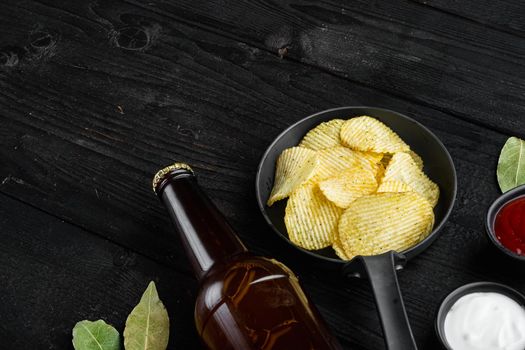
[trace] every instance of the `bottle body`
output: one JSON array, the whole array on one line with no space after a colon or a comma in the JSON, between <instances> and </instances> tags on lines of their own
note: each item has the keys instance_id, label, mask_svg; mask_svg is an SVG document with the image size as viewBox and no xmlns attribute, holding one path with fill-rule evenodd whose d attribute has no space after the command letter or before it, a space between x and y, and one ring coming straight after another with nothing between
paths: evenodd
<instances>
[{"instance_id":1,"label":"bottle body","mask_svg":"<svg viewBox=\"0 0 525 350\"><path fill-rule=\"evenodd\" d=\"M182 241L183 246L200 285L200 289L195 308L195 321L198 332L207 347L211 350L342 350L336 339L332 336L319 313L303 292L295 275L285 266L277 261L256 256L248 252L226 220L200 188L191 169L186 164L175 164L158 172L154 179L153 188L166 207Z\"/></svg>"},{"instance_id":2,"label":"bottle body","mask_svg":"<svg viewBox=\"0 0 525 350\"><path fill-rule=\"evenodd\" d=\"M204 280L197 298L195 313L196 327L206 346L211 350L287 350L291 349L304 350L317 349L315 350L341 349L336 339L332 336L318 312L306 296L293 272L277 261L247 254L242 254L223 264L216 265Z\"/></svg>"}]
</instances>

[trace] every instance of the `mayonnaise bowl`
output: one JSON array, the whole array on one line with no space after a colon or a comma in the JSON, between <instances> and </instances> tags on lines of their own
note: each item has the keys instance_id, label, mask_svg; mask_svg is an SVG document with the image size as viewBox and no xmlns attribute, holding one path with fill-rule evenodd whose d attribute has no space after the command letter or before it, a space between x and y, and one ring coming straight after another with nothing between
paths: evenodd
<instances>
[{"instance_id":1,"label":"mayonnaise bowl","mask_svg":"<svg viewBox=\"0 0 525 350\"><path fill-rule=\"evenodd\" d=\"M525 350L525 296L510 287L501 284L488 282L478 282L465 285L456 289L443 300L437 314L435 326L438 337L445 348L449 350Z\"/></svg>"}]
</instances>

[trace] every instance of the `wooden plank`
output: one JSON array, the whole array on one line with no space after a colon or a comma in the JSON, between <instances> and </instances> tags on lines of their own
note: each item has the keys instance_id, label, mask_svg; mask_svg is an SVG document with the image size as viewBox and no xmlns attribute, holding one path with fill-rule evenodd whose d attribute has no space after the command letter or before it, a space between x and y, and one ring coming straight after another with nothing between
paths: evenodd
<instances>
[{"instance_id":1,"label":"wooden plank","mask_svg":"<svg viewBox=\"0 0 525 350\"><path fill-rule=\"evenodd\" d=\"M518 0L492 1L483 0L475 1L434 0L414 0L420 3L438 9L442 11L469 19L493 28L499 30L514 34L522 37L525 32L525 26L522 19L525 18L525 9L522 2Z\"/></svg>"},{"instance_id":2,"label":"wooden plank","mask_svg":"<svg viewBox=\"0 0 525 350\"><path fill-rule=\"evenodd\" d=\"M162 21L162 16L147 19L150 27L161 27L163 34L150 49L132 52L113 47L107 41L95 45L88 40L90 31L80 29L93 25L89 15L75 27L69 26L72 19L57 10L35 4L35 12L20 13L19 28L30 28L29 15L33 14L37 22L49 20L48 31L60 33L54 56L43 59L25 57L17 66L0 72L1 160L1 190L127 246L173 266L186 265L172 242L172 233L164 211L150 189L150 179L157 168L175 160L190 162L200 174L202 183L231 221L247 233L257 211L253 195L253 178L260 155L275 136L287 125L311 113L333 106L367 104L388 107L407 113L435 130L457 158L458 166L487 176L486 185L493 190L485 197L485 205L496 192L493 173L486 164L494 164L505 136L462 121L435 110L408 102L303 65L280 59L261 50L176 23ZM121 5L120 11L137 22L146 23L134 6ZM123 26L114 9L108 9L100 23L115 21L114 27ZM244 234L249 242L260 243L256 235ZM25 35L17 38L20 48L27 45Z\"/></svg>"},{"instance_id":3,"label":"wooden plank","mask_svg":"<svg viewBox=\"0 0 525 350\"><path fill-rule=\"evenodd\" d=\"M457 120L452 120L449 115L390 96L293 62L281 60L263 51L178 24L149 21L163 28L163 35L153 47L143 52L131 52L109 46L108 42L95 45L88 42L80 28L90 25L90 20L71 28L64 22L49 22L50 30L62 31L55 56L44 59L23 59L18 66L2 72L0 106L1 124L1 190L154 258L176 267L185 266L185 261L172 235L165 213L150 189L150 178L157 168L175 160L188 161L198 170L202 183L226 215L239 229L244 238L255 246L260 246L259 235L252 231L253 220L260 220L253 196L253 176L260 156L267 145L285 126L313 112L334 106L364 104L379 105L405 112L429 126L443 139L454 155L461 171L486 175L484 182L489 190L480 205L486 205L496 192L492 169L486 164L494 164L506 136ZM139 11L132 8L122 9L127 14ZM47 18L35 12L37 22ZM105 22L117 16L110 11ZM257 225L259 232L265 232L264 226ZM20 19L20 27L30 26Z\"/></svg>"},{"instance_id":4,"label":"wooden plank","mask_svg":"<svg viewBox=\"0 0 525 350\"><path fill-rule=\"evenodd\" d=\"M453 155L461 184L456 209L442 237L420 257L412 261L400 277L418 343L437 348L432 326L434 310L443 296L458 284L481 279L501 281L519 288L525 287L499 255L491 253L483 232L482 218L488 205L498 194L494 173L497 156L507 136L442 112L289 60L282 60L264 50L167 19L165 14L118 2L96 6L72 1L57 8L45 3L9 1L0 5L0 28L7 33L6 43L24 53L14 66L1 68L0 80L0 191L10 195L175 269L187 271L184 255L173 235L165 213L150 189L150 178L157 168L175 160L190 162L195 168L205 189L254 250L271 254L294 268L345 347L356 349L382 349L382 339L369 288L364 281L342 281L337 275L316 271L315 265L294 255L279 239L271 234L258 213L253 194L254 172L264 149L285 126L313 112L340 105L378 105L404 112L431 128L442 139ZM25 50L34 22L58 38L44 56ZM121 41L135 50L114 46L115 33L133 33L130 27L137 29L137 40ZM136 50L141 41L140 29L151 41L142 49Z\"/></svg>"},{"instance_id":5,"label":"wooden plank","mask_svg":"<svg viewBox=\"0 0 525 350\"><path fill-rule=\"evenodd\" d=\"M525 38L494 30L486 26L435 9L404 1L355 1L347 3L331 0L321 2L301 1L223 1L219 2L182 0L176 2L154 1L146 3L135 0L126 1L156 15L224 35L274 53L315 66L356 82L384 91L401 98L406 98L509 133L521 129L521 107L525 102L522 92L525 86L523 59L525 52ZM482 6L472 3L482 11Z\"/></svg>"},{"instance_id":6,"label":"wooden plank","mask_svg":"<svg viewBox=\"0 0 525 350\"><path fill-rule=\"evenodd\" d=\"M4 195L0 195L0 229L2 233L0 248L0 282L2 286L0 296L0 313L2 320L0 324L0 338L3 344L9 344L9 349L71 349L71 331L76 322L85 319L93 320L102 319L111 324L122 334L127 316L139 300L150 279L155 281L161 298L166 306L170 317L170 349L200 349L200 343L193 325L193 306L196 290L195 281L151 260L101 238L96 238L83 230Z\"/></svg>"},{"instance_id":7,"label":"wooden plank","mask_svg":"<svg viewBox=\"0 0 525 350\"><path fill-rule=\"evenodd\" d=\"M155 280L161 296L170 314L171 326L170 348L199 349L199 343L193 327L193 305L195 294L195 281L129 250L100 238L94 238L90 233L4 195L0 195L0 228L2 232L2 243L0 247L0 281L4 287L0 296L2 321L0 328L0 339L15 349L33 348L64 349L70 346L72 326L81 319L104 319L122 332L125 319L150 279ZM406 270L400 273L400 281L403 288L407 305L420 347L427 349L438 349L432 330L433 310L450 289L462 283L486 278L524 289L525 283L506 267L508 262L495 252L488 252L486 261L473 259L480 254L486 254L478 232L450 223L443 238L438 240L422 257L411 261ZM371 293L366 281L354 280L345 281L339 276L331 272L306 273L313 266L296 261L290 264L298 271L303 270L301 280L334 331L347 349L381 349L383 345ZM435 270L435 259L439 259L444 268Z\"/></svg>"}]
</instances>

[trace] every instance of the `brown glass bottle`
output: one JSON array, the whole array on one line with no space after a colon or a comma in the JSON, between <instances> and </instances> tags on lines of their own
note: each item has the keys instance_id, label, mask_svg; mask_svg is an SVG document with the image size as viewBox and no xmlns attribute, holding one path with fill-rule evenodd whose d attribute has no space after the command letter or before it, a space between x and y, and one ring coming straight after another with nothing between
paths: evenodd
<instances>
[{"instance_id":1,"label":"brown glass bottle","mask_svg":"<svg viewBox=\"0 0 525 350\"><path fill-rule=\"evenodd\" d=\"M177 163L158 172L153 181L154 189L168 210L172 220L181 236L184 247L194 271L200 283L200 289L195 306L195 321L198 332L206 346L212 350L309 350L342 349L323 321L319 313L303 292L295 275L284 265L274 260L261 257L249 253L226 220L200 188L191 169L185 164Z\"/></svg>"}]
</instances>

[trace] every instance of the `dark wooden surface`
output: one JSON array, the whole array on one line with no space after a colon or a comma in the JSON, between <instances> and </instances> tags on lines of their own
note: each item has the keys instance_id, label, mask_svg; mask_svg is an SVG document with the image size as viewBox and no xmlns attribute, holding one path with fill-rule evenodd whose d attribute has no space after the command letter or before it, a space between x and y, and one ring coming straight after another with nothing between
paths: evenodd
<instances>
[{"instance_id":1,"label":"dark wooden surface","mask_svg":"<svg viewBox=\"0 0 525 350\"><path fill-rule=\"evenodd\" d=\"M484 234L483 220L486 209L499 192L494 175L500 149L509 135L525 137L524 105L525 7L520 1L300 1L198 0L152 1L3 0L0 4L0 307L0 341L10 349L72 349L70 330L78 320L102 318L122 329L125 318L150 280L155 280L171 317L170 349L200 349L193 325L192 308L197 287L165 212L149 188L151 177L158 168L174 161L186 161L195 167L203 186L252 250L281 259L295 270L345 349L384 349L372 295L366 281L348 280L320 271L284 246L265 226L254 201L254 174L261 154L274 137L289 124L319 110L346 105L369 105L394 109L417 119L436 133L451 152L458 172L459 190L455 210L437 242L410 263L398 276L413 329L420 349L439 349L433 329L434 313L442 297L463 283L484 280L504 282L525 292L524 268L492 249Z\"/></svg>"}]
</instances>

